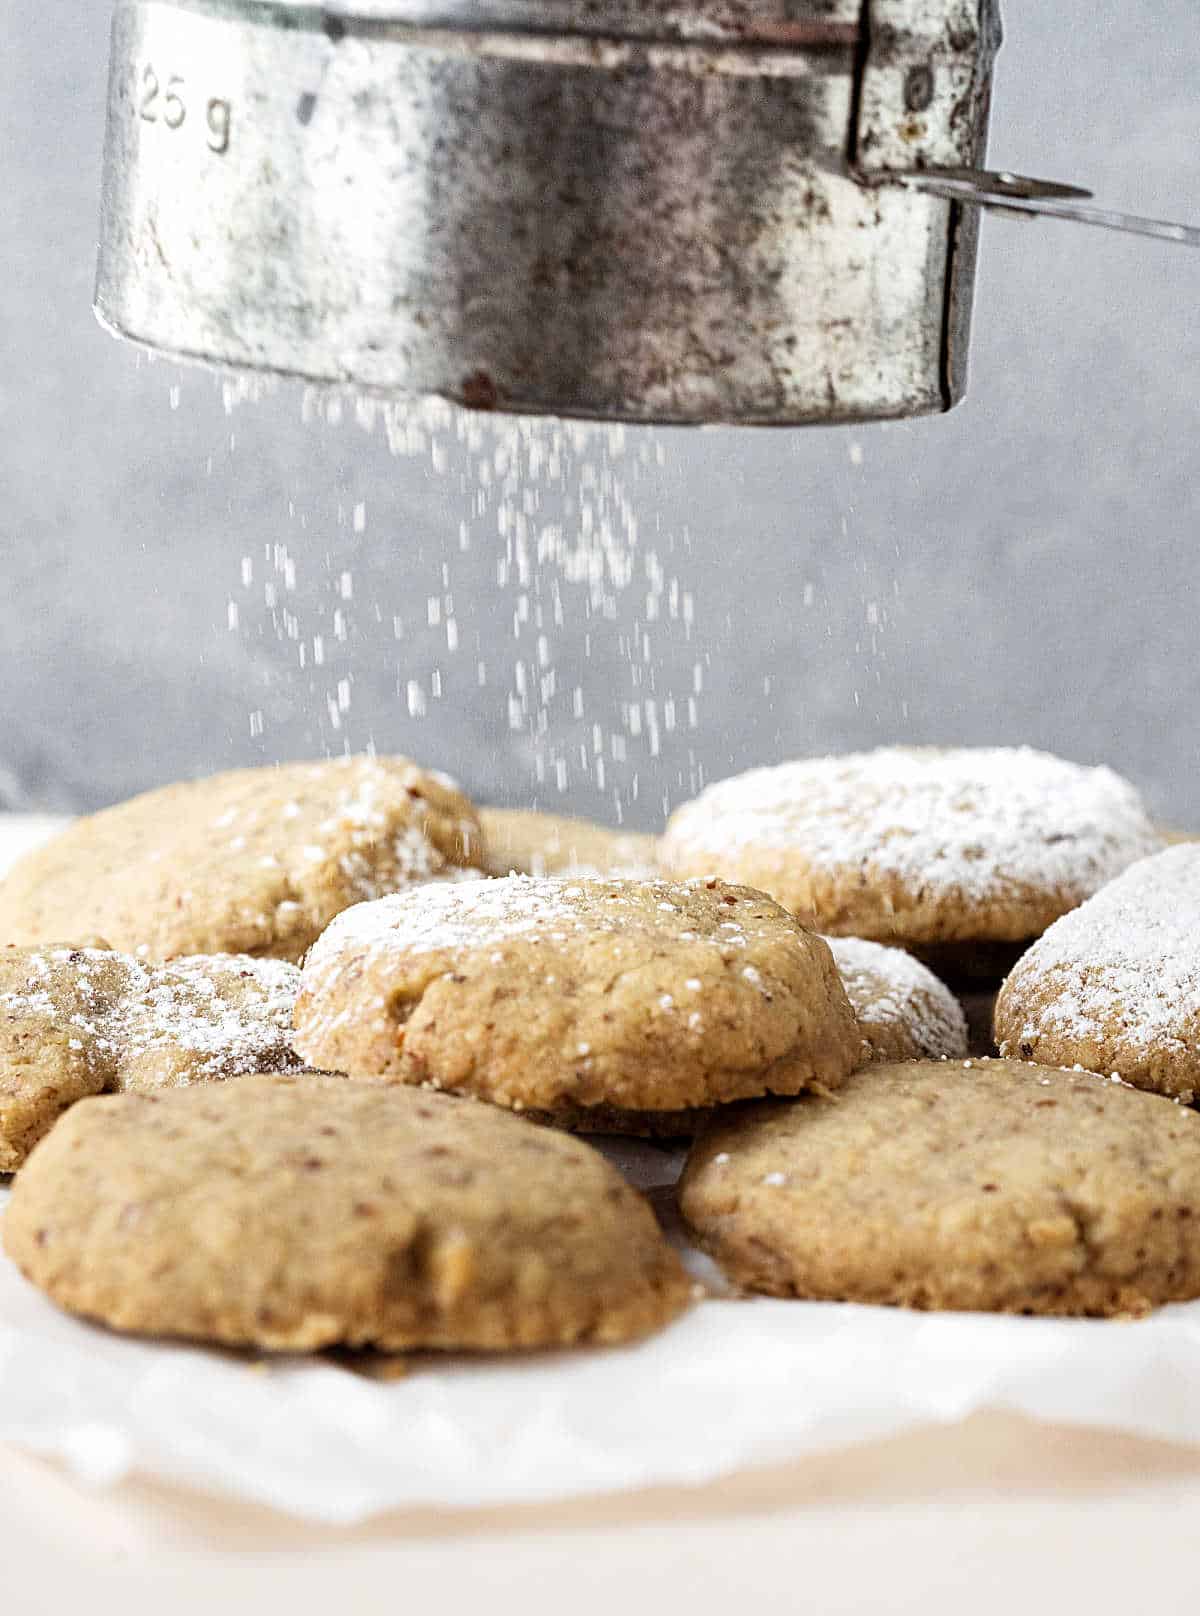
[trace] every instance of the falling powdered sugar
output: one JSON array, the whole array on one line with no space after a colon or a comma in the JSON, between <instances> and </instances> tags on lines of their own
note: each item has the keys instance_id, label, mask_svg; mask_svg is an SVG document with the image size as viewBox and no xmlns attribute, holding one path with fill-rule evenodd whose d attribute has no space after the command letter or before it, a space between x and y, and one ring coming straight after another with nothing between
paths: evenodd
<instances>
[{"instance_id":1,"label":"falling powdered sugar","mask_svg":"<svg viewBox=\"0 0 1200 1616\"><path fill-rule=\"evenodd\" d=\"M326 439L317 452L328 452L332 434L360 429L378 441L347 452L358 471L353 489L327 481L289 496L270 535L241 558L222 616L222 627L253 651L254 705L248 727L264 762L287 751L361 750L380 736L420 752L424 726L495 746L490 773L497 786L548 801L567 797L620 823L644 796L692 795L704 781L695 746L711 652L696 642L697 598L689 570L690 534L663 522L673 481L664 444L650 430L469 411L435 399L378 400L323 388L305 391L301 416ZM414 483L408 495L378 458L385 451L409 464ZM414 500L423 518L412 531Z\"/></svg>"}]
</instances>

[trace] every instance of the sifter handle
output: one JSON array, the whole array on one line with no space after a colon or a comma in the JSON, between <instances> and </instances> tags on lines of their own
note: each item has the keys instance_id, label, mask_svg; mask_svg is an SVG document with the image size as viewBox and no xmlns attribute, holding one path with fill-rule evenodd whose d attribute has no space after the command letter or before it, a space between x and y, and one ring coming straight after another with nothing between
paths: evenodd
<instances>
[{"instance_id":1,"label":"sifter handle","mask_svg":"<svg viewBox=\"0 0 1200 1616\"><path fill-rule=\"evenodd\" d=\"M1075 186L997 171L987 171L961 167L933 167L879 177L907 189L1012 216L1040 216L1200 248L1200 227L1141 217L1088 204L1093 192Z\"/></svg>"}]
</instances>

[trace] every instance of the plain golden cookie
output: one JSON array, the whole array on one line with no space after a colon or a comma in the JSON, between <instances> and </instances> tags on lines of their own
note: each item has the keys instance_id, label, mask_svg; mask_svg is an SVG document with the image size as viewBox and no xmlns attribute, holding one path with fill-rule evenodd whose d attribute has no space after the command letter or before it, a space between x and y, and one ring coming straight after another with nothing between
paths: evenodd
<instances>
[{"instance_id":1,"label":"plain golden cookie","mask_svg":"<svg viewBox=\"0 0 1200 1616\"><path fill-rule=\"evenodd\" d=\"M613 830L586 820L531 811L485 808L478 809L484 840L483 867L490 876L502 877L513 873L537 876L564 874L587 876L654 877L657 873L657 837Z\"/></svg>"},{"instance_id":2,"label":"plain golden cookie","mask_svg":"<svg viewBox=\"0 0 1200 1616\"><path fill-rule=\"evenodd\" d=\"M770 1295L942 1309L1099 1316L1141 1313L1158 1304L1200 1296L1200 1115L1096 1075L1004 1061L876 1065L853 1075L837 1096L738 1108L694 1145L681 1182L681 1208L689 1225L733 1281Z\"/></svg>"},{"instance_id":3,"label":"plain golden cookie","mask_svg":"<svg viewBox=\"0 0 1200 1616\"><path fill-rule=\"evenodd\" d=\"M666 1323L687 1304L691 1286L644 1200L589 1145L467 1100L335 1078L262 1077L210 1088L90 1100L74 1108L35 1151L17 1181L3 1227L5 1248L28 1278L62 1307L125 1331L299 1352L341 1343L356 1347L502 1349L629 1341Z\"/></svg>"},{"instance_id":4,"label":"plain golden cookie","mask_svg":"<svg viewBox=\"0 0 1200 1616\"><path fill-rule=\"evenodd\" d=\"M449 781L402 758L362 758L246 770L161 788L74 823L58 838L26 855L0 883L0 942L38 945L87 934L103 935L116 949L157 960L188 954L239 953L298 960L336 913L355 903L449 874L470 863L481 836L472 807Z\"/></svg>"},{"instance_id":5,"label":"plain golden cookie","mask_svg":"<svg viewBox=\"0 0 1200 1616\"><path fill-rule=\"evenodd\" d=\"M1200 844L1180 844L1139 863L1074 912L1058 921L1022 958L1002 987L995 1010L995 1037L1003 1054L1114 1073L1134 1086L1189 1102L1200 1090Z\"/></svg>"},{"instance_id":6,"label":"plain golden cookie","mask_svg":"<svg viewBox=\"0 0 1200 1616\"><path fill-rule=\"evenodd\" d=\"M343 913L308 955L295 1016L294 1047L320 1069L442 1087L519 1110L607 1106L629 1111L674 1111L742 1097L837 1085L861 1058L859 1031L828 948L761 893L719 883L511 877L469 884L428 886Z\"/></svg>"},{"instance_id":7,"label":"plain golden cookie","mask_svg":"<svg viewBox=\"0 0 1200 1616\"><path fill-rule=\"evenodd\" d=\"M761 769L716 784L674 814L659 848L662 868L677 875L716 875L761 887L816 931L908 945L1027 941L1161 842L1134 788L1107 768L1087 768L1029 749L945 749L885 748L873 752L813 759Z\"/></svg>"},{"instance_id":8,"label":"plain golden cookie","mask_svg":"<svg viewBox=\"0 0 1200 1616\"><path fill-rule=\"evenodd\" d=\"M887 1062L964 1057L968 1051L967 1022L958 1000L929 969L904 951L856 938L826 938L858 1022L866 1060Z\"/></svg>"},{"instance_id":9,"label":"plain golden cookie","mask_svg":"<svg viewBox=\"0 0 1200 1616\"><path fill-rule=\"evenodd\" d=\"M0 947L0 1172L15 1171L64 1110L85 1097L113 1091L150 1092L181 1085L299 1067L291 1048L291 1018L300 978L299 968L285 962L228 956L197 956L160 966L146 965L127 955L89 948L17 949Z\"/></svg>"}]
</instances>

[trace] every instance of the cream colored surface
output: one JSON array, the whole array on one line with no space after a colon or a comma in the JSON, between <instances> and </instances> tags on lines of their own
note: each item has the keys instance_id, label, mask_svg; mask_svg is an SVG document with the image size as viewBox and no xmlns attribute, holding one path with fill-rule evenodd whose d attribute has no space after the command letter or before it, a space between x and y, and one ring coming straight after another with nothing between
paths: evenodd
<instances>
[{"instance_id":1,"label":"cream colored surface","mask_svg":"<svg viewBox=\"0 0 1200 1616\"><path fill-rule=\"evenodd\" d=\"M689 1491L669 1489L557 1506L474 1512L404 1512L352 1530L324 1529L255 1509L139 1482L93 1493L65 1479L57 1467L12 1449L0 1449L0 1551L7 1609L22 1616L81 1608L137 1616L287 1609L289 1616L394 1615L402 1591L405 1609L474 1614L484 1600L491 1615L612 1616L613 1610L686 1610L690 1616L807 1607L831 1616L877 1608L923 1616L1008 1616L1021 1607L1118 1615L1151 1600L1156 1613L1191 1612L1200 1596L1200 1565L1193 1539L1200 1518L1200 1451L1106 1433L1056 1428L997 1413Z\"/></svg>"},{"instance_id":2,"label":"cream colored surface","mask_svg":"<svg viewBox=\"0 0 1200 1616\"><path fill-rule=\"evenodd\" d=\"M593 1503L463 1514L405 1513L350 1531L325 1530L143 1484L87 1495L40 1461L0 1452L0 1550L5 1568L5 1608L21 1615L83 1608L132 1616L288 1611L288 1616L328 1616L330 1609L366 1616L394 1616L397 1609L500 1616L596 1616L657 1611L707 1616L806 1609L830 1616L879 1610L916 1616L1009 1616L1021 1608L1118 1616L1150 1602L1157 1616L1194 1610L1200 1582L1193 1536L1200 1517L1200 1453L1108 1435L1039 1427L999 1413L691 1492L668 1490Z\"/></svg>"}]
</instances>

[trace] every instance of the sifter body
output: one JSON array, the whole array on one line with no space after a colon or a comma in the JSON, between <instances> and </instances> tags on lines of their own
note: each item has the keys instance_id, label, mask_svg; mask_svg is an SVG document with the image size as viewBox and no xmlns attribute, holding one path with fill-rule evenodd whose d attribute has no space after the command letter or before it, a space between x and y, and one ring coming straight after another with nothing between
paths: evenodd
<instances>
[{"instance_id":1,"label":"sifter body","mask_svg":"<svg viewBox=\"0 0 1200 1616\"><path fill-rule=\"evenodd\" d=\"M301 376L385 395L436 394L472 407L637 422L838 423L948 410L964 391L979 212L888 182L897 172L982 164L999 21L994 0L360 0L336 6L265 0L118 0L113 25L97 309L112 330L160 351L217 365Z\"/></svg>"}]
</instances>

